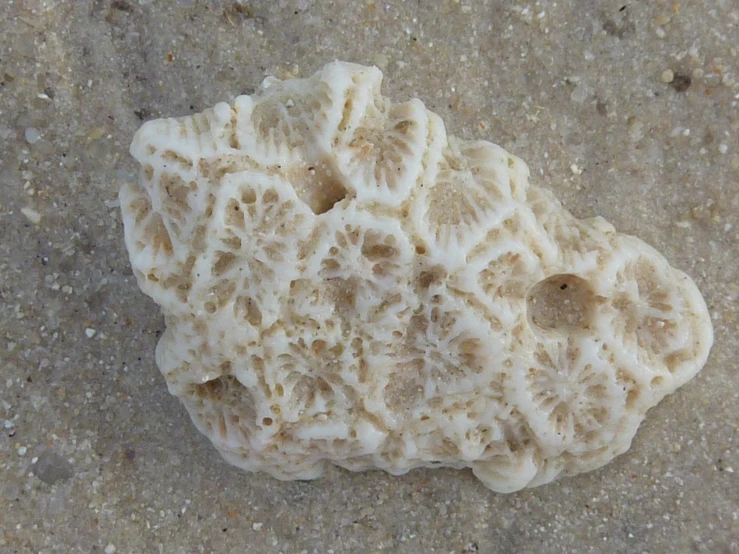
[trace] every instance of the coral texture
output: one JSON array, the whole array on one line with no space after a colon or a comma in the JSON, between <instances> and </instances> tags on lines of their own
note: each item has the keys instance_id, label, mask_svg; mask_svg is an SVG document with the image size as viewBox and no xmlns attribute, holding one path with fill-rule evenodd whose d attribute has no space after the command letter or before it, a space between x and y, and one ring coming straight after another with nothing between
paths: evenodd
<instances>
[{"instance_id":1,"label":"coral texture","mask_svg":"<svg viewBox=\"0 0 739 554\"><path fill-rule=\"evenodd\" d=\"M167 326L155 356L171 392L181 399L196 424L230 463L251 471L265 471L280 479L308 479L320 476L327 462L352 470L379 468L398 475L417 467L469 467L488 488L509 492L598 467L627 450L647 410L694 376L707 360L713 332L705 304L694 283L641 240L618 233L602 218L579 220L570 215L548 191L530 185L527 164L500 147L485 141L465 141L446 134L443 122L417 99L394 104L380 94L380 70L336 61L307 79L266 80L257 92L193 116L147 122L136 134L130 151L142 166L140 184L125 184L120 193L127 247L139 286L163 308Z\"/></svg>"}]
</instances>

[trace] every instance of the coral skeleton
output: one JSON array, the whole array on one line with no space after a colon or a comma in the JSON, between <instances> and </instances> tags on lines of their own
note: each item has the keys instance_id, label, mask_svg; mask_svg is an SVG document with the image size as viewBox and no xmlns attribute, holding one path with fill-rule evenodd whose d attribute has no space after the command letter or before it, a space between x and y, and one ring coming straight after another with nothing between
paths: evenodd
<instances>
[{"instance_id":1,"label":"coral skeleton","mask_svg":"<svg viewBox=\"0 0 739 554\"><path fill-rule=\"evenodd\" d=\"M138 284L163 310L167 326L156 350L156 361L172 393L181 399L196 425L230 463L250 471L264 471L282 480L319 478L328 463L356 471L377 468L398 475L418 467L468 467L488 488L506 493L600 467L627 450L647 411L694 376L705 363L714 337L706 305L694 282L641 240L618 232L602 218L576 219L546 190L529 183L529 169L523 161L492 142L463 140L447 134L443 121L418 99L396 104L381 95L382 74L378 69L335 61L307 79L266 79L257 91L192 116L147 122L136 134L130 152L141 165L141 182L125 184L120 193L126 244Z\"/></svg>"}]
</instances>

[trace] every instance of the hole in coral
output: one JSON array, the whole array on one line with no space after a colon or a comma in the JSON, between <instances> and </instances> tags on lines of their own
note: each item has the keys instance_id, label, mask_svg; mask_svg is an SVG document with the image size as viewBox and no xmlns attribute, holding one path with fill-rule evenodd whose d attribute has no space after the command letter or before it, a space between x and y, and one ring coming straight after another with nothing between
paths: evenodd
<instances>
[{"instance_id":1,"label":"hole in coral","mask_svg":"<svg viewBox=\"0 0 739 554\"><path fill-rule=\"evenodd\" d=\"M539 329L547 331L555 331L567 333L575 330L588 328L591 313L595 300L595 295L588 282L577 276L569 274L557 274L539 282L531 288L527 297L527 311L531 323Z\"/></svg>"},{"instance_id":2,"label":"hole in coral","mask_svg":"<svg viewBox=\"0 0 739 554\"><path fill-rule=\"evenodd\" d=\"M161 173L159 185L167 194L162 196L163 205L170 213L177 214L180 212L188 213L191 209L188 200L189 195L191 190L188 184L178 174Z\"/></svg>"},{"instance_id":3,"label":"hole in coral","mask_svg":"<svg viewBox=\"0 0 739 554\"><path fill-rule=\"evenodd\" d=\"M236 289L236 282L227 280L219 282L209 289L209 297L215 297L218 308L224 307L231 299Z\"/></svg>"},{"instance_id":4,"label":"hole in coral","mask_svg":"<svg viewBox=\"0 0 739 554\"><path fill-rule=\"evenodd\" d=\"M271 426L273 423L273 422L272 418L267 417L262 420L263 425L267 426Z\"/></svg>"},{"instance_id":5,"label":"hole in coral","mask_svg":"<svg viewBox=\"0 0 739 554\"><path fill-rule=\"evenodd\" d=\"M171 238L163 221L159 214L154 214L154 215L145 227L144 236L144 240L148 242L152 247L155 253L161 249L167 254L171 254L174 250Z\"/></svg>"},{"instance_id":6,"label":"hole in coral","mask_svg":"<svg viewBox=\"0 0 739 554\"><path fill-rule=\"evenodd\" d=\"M626 400L626 405L627 409L633 409L635 406L639 398L639 390L633 389L628 392Z\"/></svg>"},{"instance_id":7,"label":"hole in coral","mask_svg":"<svg viewBox=\"0 0 739 554\"><path fill-rule=\"evenodd\" d=\"M244 230L245 228L244 214L241 209L239 203L234 199L230 199L226 207L225 218L226 225Z\"/></svg>"},{"instance_id":8,"label":"hole in coral","mask_svg":"<svg viewBox=\"0 0 739 554\"><path fill-rule=\"evenodd\" d=\"M224 375L201 384L193 385L191 390L194 396L213 401L220 401L228 398L241 396L242 392L246 391L245 387L239 382L237 378L231 375Z\"/></svg>"},{"instance_id":9,"label":"hole in coral","mask_svg":"<svg viewBox=\"0 0 739 554\"><path fill-rule=\"evenodd\" d=\"M318 389L323 395L325 399L330 399L333 395L333 389L329 383L321 378L316 379L316 384L318 385Z\"/></svg>"},{"instance_id":10,"label":"hole in coral","mask_svg":"<svg viewBox=\"0 0 739 554\"><path fill-rule=\"evenodd\" d=\"M503 222L503 227L507 230L512 234L518 233L520 226L518 221L516 217L512 217L507 219Z\"/></svg>"},{"instance_id":11,"label":"hole in coral","mask_svg":"<svg viewBox=\"0 0 739 554\"><path fill-rule=\"evenodd\" d=\"M369 245L365 242L362 247L361 252L367 259L373 262L384 259L389 259L395 257L397 252L393 246L382 244L375 244Z\"/></svg>"},{"instance_id":12,"label":"hole in coral","mask_svg":"<svg viewBox=\"0 0 739 554\"><path fill-rule=\"evenodd\" d=\"M232 106L231 112L229 134L229 146L232 148L237 150L240 149L240 145L238 137L238 112L236 108Z\"/></svg>"},{"instance_id":13,"label":"hole in coral","mask_svg":"<svg viewBox=\"0 0 739 554\"><path fill-rule=\"evenodd\" d=\"M212 268L212 272L213 276L220 276L232 268L237 259L235 255L229 252L217 251L216 254L216 260Z\"/></svg>"},{"instance_id":14,"label":"hole in coral","mask_svg":"<svg viewBox=\"0 0 739 554\"><path fill-rule=\"evenodd\" d=\"M327 342L323 340L314 340L311 346L311 350L314 355L317 356L321 355L321 352L325 349Z\"/></svg>"},{"instance_id":15,"label":"hole in coral","mask_svg":"<svg viewBox=\"0 0 739 554\"><path fill-rule=\"evenodd\" d=\"M190 169L193 167L193 163L191 159L184 155L169 149L163 152L161 156L166 161L179 164L182 168L186 169Z\"/></svg>"},{"instance_id":16,"label":"hole in coral","mask_svg":"<svg viewBox=\"0 0 739 554\"><path fill-rule=\"evenodd\" d=\"M354 108L352 98L348 98L345 102L342 114L342 118L338 126L338 130L342 133L346 131L348 126L351 115Z\"/></svg>"},{"instance_id":17,"label":"hole in coral","mask_svg":"<svg viewBox=\"0 0 739 554\"><path fill-rule=\"evenodd\" d=\"M129 210L135 213L135 222L138 226L148 215L151 211L152 207L148 199L144 198L139 198L129 203Z\"/></svg>"},{"instance_id":18,"label":"hole in coral","mask_svg":"<svg viewBox=\"0 0 739 554\"><path fill-rule=\"evenodd\" d=\"M192 243L193 253L197 254L201 254L205 250L206 246L205 237L206 230L204 225L197 225L193 231L192 238Z\"/></svg>"},{"instance_id":19,"label":"hole in coral","mask_svg":"<svg viewBox=\"0 0 739 554\"><path fill-rule=\"evenodd\" d=\"M341 269L341 265L337 261L333 259L327 259L322 261L322 266L325 271L333 272L337 271Z\"/></svg>"},{"instance_id":20,"label":"hole in coral","mask_svg":"<svg viewBox=\"0 0 739 554\"><path fill-rule=\"evenodd\" d=\"M653 389L654 388L661 386L664 381L664 377L657 376L651 380L650 385Z\"/></svg>"},{"instance_id":21,"label":"hole in coral","mask_svg":"<svg viewBox=\"0 0 739 554\"><path fill-rule=\"evenodd\" d=\"M249 297L239 296L235 301L233 306L234 316L245 319L249 324L255 327L261 325L262 319L261 311L255 301Z\"/></svg>"},{"instance_id":22,"label":"hole in coral","mask_svg":"<svg viewBox=\"0 0 739 554\"><path fill-rule=\"evenodd\" d=\"M442 266L438 265L426 271L421 272L418 279L419 286L423 289L427 289L433 285L441 285L446 277L446 271Z\"/></svg>"},{"instance_id":23,"label":"hole in coral","mask_svg":"<svg viewBox=\"0 0 739 554\"><path fill-rule=\"evenodd\" d=\"M312 164L301 164L289 170L287 176L299 198L308 205L315 215L319 215L327 212L347 196L348 192L341 180L339 172L327 158Z\"/></svg>"},{"instance_id":24,"label":"hole in coral","mask_svg":"<svg viewBox=\"0 0 739 554\"><path fill-rule=\"evenodd\" d=\"M279 203L279 194L273 189L267 189L262 196L262 200L265 205Z\"/></svg>"},{"instance_id":25,"label":"hole in coral","mask_svg":"<svg viewBox=\"0 0 739 554\"><path fill-rule=\"evenodd\" d=\"M244 204L252 204L256 202L256 194L254 190L250 188L242 190L242 194L241 199Z\"/></svg>"},{"instance_id":26,"label":"hole in coral","mask_svg":"<svg viewBox=\"0 0 739 554\"><path fill-rule=\"evenodd\" d=\"M230 248L236 251L240 250L242 245L242 241L239 237L235 236L229 236L220 239L225 246Z\"/></svg>"},{"instance_id":27,"label":"hole in coral","mask_svg":"<svg viewBox=\"0 0 739 554\"><path fill-rule=\"evenodd\" d=\"M666 356L664 361L669 371L673 374L678 372L686 364L690 364L694 359L694 353L687 349L682 349Z\"/></svg>"}]
</instances>

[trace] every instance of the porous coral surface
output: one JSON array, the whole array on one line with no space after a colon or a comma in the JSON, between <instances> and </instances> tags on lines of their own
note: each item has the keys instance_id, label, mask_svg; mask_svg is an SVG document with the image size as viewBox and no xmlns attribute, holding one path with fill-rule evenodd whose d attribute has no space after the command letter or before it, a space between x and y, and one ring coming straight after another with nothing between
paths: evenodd
<instances>
[{"instance_id":1,"label":"porous coral surface","mask_svg":"<svg viewBox=\"0 0 739 554\"><path fill-rule=\"evenodd\" d=\"M136 134L130 151L142 166L140 184L125 184L120 193L127 247L139 286L161 306L168 324L155 357L172 393L182 400L196 425L233 465L285 479L318 478L327 462L352 470L379 468L398 475L420 466L469 467L488 488L505 493L602 466L628 448L647 410L694 376L706 361L713 334L705 303L693 282L642 241L616 232L602 217L582 221L571 216L548 191L529 184L529 170L522 160L490 142L462 140L446 134L443 122L417 99L395 104L380 95L380 70L336 61L308 79L267 79L256 93L193 116L148 122Z\"/></svg>"}]
</instances>

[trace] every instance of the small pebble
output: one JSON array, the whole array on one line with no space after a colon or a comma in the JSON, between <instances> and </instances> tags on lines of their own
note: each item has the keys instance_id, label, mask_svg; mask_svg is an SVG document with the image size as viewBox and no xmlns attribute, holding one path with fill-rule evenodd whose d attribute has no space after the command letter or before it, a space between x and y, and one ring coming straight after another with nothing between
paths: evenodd
<instances>
[{"instance_id":1,"label":"small pebble","mask_svg":"<svg viewBox=\"0 0 739 554\"><path fill-rule=\"evenodd\" d=\"M635 142L641 140L644 136L645 132L643 122L637 118L632 116L627 120L628 126L628 131L630 139Z\"/></svg>"},{"instance_id":2,"label":"small pebble","mask_svg":"<svg viewBox=\"0 0 739 554\"><path fill-rule=\"evenodd\" d=\"M18 456L24 456L27 452L27 447L23 446L22 446L17 449Z\"/></svg>"},{"instance_id":3,"label":"small pebble","mask_svg":"<svg viewBox=\"0 0 739 554\"><path fill-rule=\"evenodd\" d=\"M27 207L21 208L21 213L32 223L37 226L41 221L41 214L33 208Z\"/></svg>"},{"instance_id":4,"label":"small pebble","mask_svg":"<svg viewBox=\"0 0 739 554\"><path fill-rule=\"evenodd\" d=\"M38 130L32 127L30 127L25 129L24 134L26 141L30 144L34 144L41 140L41 136Z\"/></svg>"},{"instance_id":5,"label":"small pebble","mask_svg":"<svg viewBox=\"0 0 739 554\"><path fill-rule=\"evenodd\" d=\"M253 523L252 527L254 531L258 531L262 529L263 523L259 522L257 523Z\"/></svg>"},{"instance_id":6,"label":"small pebble","mask_svg":"<svg viewBox=\"0 0 739 554\"><path fill-rule=\"evenodd\" d=\"M389 58L385 54L380 53L373 55L372 61L377 67L383 70L386 69L389 63Z\"/></svg>"},{"instance_id":7,"label":"small pebble","mask_svg":"<svg viewBox=\"0 0 739 554\"><path fill-rule=\"evenodd\" d=\"M97 127L93 129L88 133L88 138L92 140L97 140L103 137L106 133L106 128L104 127Z\"/></svg>"},{"instance_id":8,"label":"small pebble","mask_svg":"<svg viewBox=\"0 0 739 554\"><path fill-rule=\"evenodd\" d=\"M85 328L85 334L88 338L92 338L95 336L96 332L96 330L91 328L87 328L86 330Z\"/></svg>"},{"instance_id":9,"label":"small pebble","mask_svg":"<svg viewBox=\"0 0 739 554\"><path fill-rule=\"evenodd\" d=\"M74 474L72 466L65 458L53 452L45 451L40 454L32 467L33 473L43 482L51 485L61 481L65 481L71 478Z\"/></svg>"},{"instance_id":10,"label":"small pebble","mask_svg":"<svg viewBox=\"0 0 739 554\"><path fill-rule=\"evenodd\" d=\"M578 86L571 92L570 97L573 102L579 103L583 103L587 99L589 95L588 90L582 86Z\"/></svg>"},{"instance_id":11,"label":"small pebble","mask_svg":"<svg viewBox=\"0 0 739 554\"><path fill-rule=\"evenodd\" d=\"M674 73L672 70L668 69L662 72L661 77L661 81L664 83L671 83L674 79Z\"/></svg>"},{"instance_id":12,"label":"small pebble","mask_svg":"<svg viewBox=\"0 0 739 554\"><path fill-rule=\"evenodd\" d=\"M105 547L104 552L104 554L115 554L116 550L116 548L113 544L109 544Z\"/></svg>"}]
</instances>

